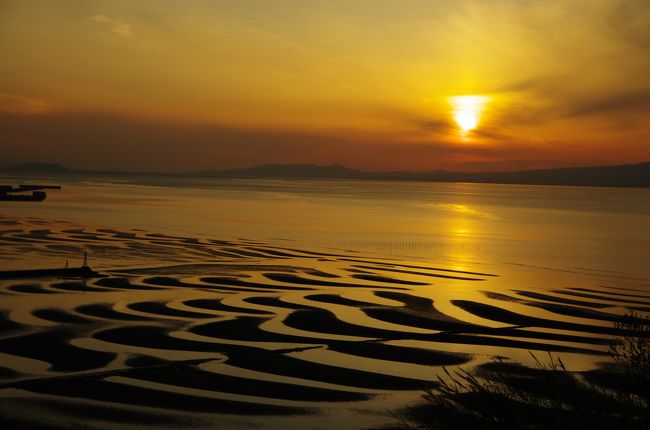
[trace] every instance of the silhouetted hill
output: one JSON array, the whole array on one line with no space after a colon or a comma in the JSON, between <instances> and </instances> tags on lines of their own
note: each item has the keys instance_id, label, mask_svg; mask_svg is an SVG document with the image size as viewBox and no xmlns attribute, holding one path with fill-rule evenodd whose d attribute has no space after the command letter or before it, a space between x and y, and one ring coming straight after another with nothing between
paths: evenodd
<instances>
[{"instance_id":1,"label":"silhouetted hill","mask_svg":"<svg viewBox=\"0 0 650 430\"><path fill-rule=\"evenodd\" d=\"M57 175L84 175L88 176L99 175L156 176L196 176L222 178L281 178L332 179L397 180L448 182L494 183L511 184L628 187L650 187L650 162L610 166L576 167L521 171L470 173L439 170L420 172L366 172L335 164L320 166L312 164L278 164L262 165L249 168L218 171L210 170L195 173L173 174L134 172L106 172L71 170L59 164L45 163L25 163L18 166L2 169L2 171L20 175L48 174Z\"/></svg>"},{"instance_id":2,"label":"silhouetted hill","mask_svg":"<svg viewBox=\"0 0 650 430\"><path fill-rule=\"evenodd\" d=\"M541 170L471 174L471 182L487 182L521 184L567 185L582 186L608 186L631 187L650 187L650 161L645 163L611 166L581 167L551 169Z\"/></svg>"},{"instance_id":3,"label":"silhouetted hill","mask_svg":"<svg viewBox=\"0 0 650 430\"><path fill-rule=\"evenodd\" d=\"M589 186L646 187L650 187L650 161L645 163L611 166L577 167L523 171L474 173L454 172L439 170L424 172L365 172L348 168L336 164L324 166L319 166L310 164L290 165L265 165L244 169L217 171L203 171L201 175L216 177L237 177L241 178L252 177L301 178L371 179L452 182L497 183L512 184Z\"/></svg>"}]
</instances>

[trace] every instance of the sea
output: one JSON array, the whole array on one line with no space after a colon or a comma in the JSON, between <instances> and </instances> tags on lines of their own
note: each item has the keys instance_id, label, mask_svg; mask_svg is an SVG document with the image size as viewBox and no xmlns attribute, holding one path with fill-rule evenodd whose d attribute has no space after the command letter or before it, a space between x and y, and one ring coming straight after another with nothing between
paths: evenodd
<instances>
[{"instance_id":1,"label":"sea","mask_svg":"<svg viewBox=\"0 0 650 430\"><path fill-rule=\"evenodd\" d=\"M469 369L498 358L532 367L540 357L560 357L572 372L594 369L612 360L608 353L615 320L629 311L650 316L650 189L349 180L215 178L177 175L94 174L0 178L0 184L35 183L61 185L42 202L0 202L0 270L80 267L85 252L89 265L103 277L92 279L0 279L0 393L8 419L25 426L46 422L88 428L157 428L163 421L173 428L392 428L409 420L402 412L422 401L424 390L435 388L437 377L450 369ZM127 414L118 421L112 413Z\"/></svg>"}]
</instances>

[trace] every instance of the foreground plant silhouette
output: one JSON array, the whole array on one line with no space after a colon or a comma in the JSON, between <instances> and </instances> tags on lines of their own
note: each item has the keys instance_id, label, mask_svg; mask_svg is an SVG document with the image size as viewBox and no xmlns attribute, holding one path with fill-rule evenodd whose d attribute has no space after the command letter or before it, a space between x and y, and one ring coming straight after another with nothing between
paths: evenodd
<instances>
[{"instance_id":1,"label":"foreground plant silhouette","mask_svg":"<svg viewBox=\"0 0 650 430\"><path fill-rule=\"evenodd\" d=\"M638 378L638 382L650 380L650 319L642 317L638 314L634 312L629 312L619 321L614 324L615 328L628 333L614 338L610 347L610 354L615 361L623 366L629 377Z\"/></svg>"},{"instance_id":2,"label":"foreground plant silhouette","mask_svg":"<svg viewBox=\"0 0 650 430\"><path fill-rule=\"evenodd\" d=\"M593 371L580 373L569 372L559 357L554 357L548 352L548 360L544 362L531 353L536 363L535 369L497 359L490 363L479 366L473 371L459 370L452 373L445 369L446 376L439 378L440 385L435 389L427 390L424 397L427 402L424 406L411 409L408 414L418 424L416 428L428 429L469 428L474 430L485 429L650 429L650 319L644 318L635 313L627 313L615 326L621 334L612 340L609 352L615 362Z\"/></svg>"}]
</instances>

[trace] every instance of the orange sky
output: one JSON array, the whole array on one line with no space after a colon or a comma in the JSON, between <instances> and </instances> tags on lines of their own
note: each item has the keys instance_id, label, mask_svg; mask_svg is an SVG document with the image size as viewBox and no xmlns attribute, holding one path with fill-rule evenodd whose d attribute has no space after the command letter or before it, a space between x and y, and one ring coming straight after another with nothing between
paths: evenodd
<instances>
[{"instance_id":1,"label":"orange sky","mask_svg":"<svg viewBox=\"0 0 650 430\"><path fill-rule=\"evenodd\" d=\"M31 161L54 162L77 168L170 171L241 167L267 163L337 163L368 170L506 170L573 165L612 164L650 160L650 10L646 0L457 0L251 0L231 1L187 0L0 0L0 165ZM456 107L450 98L464 95L480 96L486 99L474 129L463 132L454 118Z\"/></svg>"}]
</instances>

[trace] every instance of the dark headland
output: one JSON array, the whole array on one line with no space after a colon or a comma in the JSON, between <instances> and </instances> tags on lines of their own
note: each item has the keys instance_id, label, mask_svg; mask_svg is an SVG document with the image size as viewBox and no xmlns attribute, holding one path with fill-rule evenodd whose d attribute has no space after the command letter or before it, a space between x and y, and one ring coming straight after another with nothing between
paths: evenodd
<instances>
[{"instance_id":1,"label":"dark headland","mask_svg":"<svg viewBox=\"0 0 650 430\"><path fill-rule=\"evenodd\" d=\"M329 178L346 179L387 180L431 181L436 182L461 182L540 185L599 186L628 187L650 187L650 162L645 163L610 166L577 167L522 171L465 173L442 170L419 172L366 172L347 168L336 164L324 166L310 165L264 165L246 169L202 172L205 176L225 177Z\"/></svg>"},{"instance_id":2,"label":"dark headland","mask_svg":"<svg viewBox=\"0 0 650 430\"><path fill-rule=\"evenodd\" d=\"M12 167L1 169L0 173L15 175L39 175L57 176L107 174L190 176L225 178L273 178L330 179L390 180L407 181L456 182L508 184L618 187L650 187L650 161L641 163L620 165L577 167L499 172L457 172L441 170L414 172L403 171L383 172L369 172L353 169L337 164L320 166L312 164L272 164L240 169L222 170L206 170L199 172L171 173L156 173L74 170L58 164L44 163L27 163Z\"/></svg>"}]
</instances>

